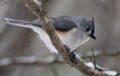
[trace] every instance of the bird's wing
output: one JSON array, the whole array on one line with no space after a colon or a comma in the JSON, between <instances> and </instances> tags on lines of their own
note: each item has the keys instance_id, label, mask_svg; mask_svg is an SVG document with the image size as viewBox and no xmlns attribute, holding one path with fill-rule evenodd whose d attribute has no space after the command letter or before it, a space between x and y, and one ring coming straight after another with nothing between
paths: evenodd
<instances>
[{"instance_id":1,"label":"bird's wing","mask_svg":"<svg viewBox=\"0 0 120 76\"><path fill-rule=\"evenodd\" d=\"M53 24L56 30L63 31L68 31L72 29L77 27L77 26L71 19L70 21L71 17L67 16L61 16L57 18L49 17L49 19ZM42 27L40 24L39 20L36 20L31 23L34 25L40 27Z\"/></svg>"},{"instance_id":2,"label":"bird's wing","mask_svg":"<svg viewBox=\"0 0 120 76\"><path fill-rule=\"evenodd\" d=\"M68 31L72 29L77 27L75 23L71 20L70 20L65 16L61 16L57 18L50 18L50 19L54 25L55 29L61 31Z\"/></svg>"}]
</instances>

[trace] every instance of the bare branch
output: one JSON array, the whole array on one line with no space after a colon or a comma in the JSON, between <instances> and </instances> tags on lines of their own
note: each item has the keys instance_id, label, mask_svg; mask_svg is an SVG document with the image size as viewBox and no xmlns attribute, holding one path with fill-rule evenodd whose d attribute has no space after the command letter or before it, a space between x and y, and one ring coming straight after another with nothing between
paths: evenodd
<instances>
[{"instance_id":1,"label":"bare branch","mask_svg":"<svg viewBox=\"0 0 120 76\"><path fill-rule=\"evenodd\" d=\"M100 53L96 55L94 55L95 58L102 57L119 57L120 56L120 52L115 52L117 53ZM81 57L84 59L91 58L92 56L90 53L89 55L83 56Z\"/></svg>"},{"instance_id":2,"label":"bare branch","mask_svg":"<svg viewBox=\"0 0 120 76\"><path fill-rule=\"evenodd\" d=\"M40 22L44 29L48 34L53 44L59 52L60 55L62 56L66 63L70 64L75 67L77 68L84 73L90 76L108 76L108 75L96 69L91 68L86 65L85 64L82 59L81 60L78 56L77 58L76 55L72 52L71 54L69 50L70 50L70 49L60 41L55 32L55 30L53 24L50 22L46 13L43 9L42 6L42 1L38 3L38 1L36 0L24 0L26 1L26 5L31 12L35 15L37 16L40 21Z\"/></svg>"},{"instance_id":3,"label":"bare branch","mask_svg":"<svg viewBox=\"0 0 120 76\"><path fill-rule=\"evenodd\" d=\"M29 57L25 56L20 57L8 58L4 58L0 59L0 67L8 66L13 65L20 65L24 64L22 65L27 64L29 65L32 64L30 65L35 64L42 65L49 64L60 63L64 63L63 59L60 58L62 57L59 58L53 55L54 56L49 56L45 58L44 56L44 58L40 57L41 58L34 56L27 56ZM112 56L116 57L120 56L120 53L114 53L110 54L101 54L95 55L95 57L99 57L108 56ZM85 59L93 57L91 56L84 56L82 57L81 58Z\"/></svg>"},{"instance_id":4,"label":"bare branch","mask_svg":"<svg viewBox=\"0 0 120 76\"><path fill-rule=\"evenodd\" d=\"M18 57L10 58L6 58L0 59L0 67L3 67L13 65L27 65L25 64L30 65L34 65L32 64L37 65L42 65L51 64L58 63L62 63L64 62L59 60L54 56L50 56L45 58L44 56L44 58L40 58L35 56L30 56L26 57L24 56L22 57Z\"/></svg>"}]
</instances>

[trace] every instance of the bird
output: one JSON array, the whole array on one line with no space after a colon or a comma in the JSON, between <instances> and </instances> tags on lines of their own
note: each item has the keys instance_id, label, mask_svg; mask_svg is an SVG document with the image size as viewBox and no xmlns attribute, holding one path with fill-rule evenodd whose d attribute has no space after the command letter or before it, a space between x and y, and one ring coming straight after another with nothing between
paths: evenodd
<instances>
[{"instance_id":1,"label":"bird","mask_svg":"<svg viewBox=\"0 0 120 76\"><path fill-rule=\"evenodd\" d=\"M95 32L94 18L93 17L85 18L87 17L75 16L60 16L58 17L49 17L49 21L54 25L55 31L57 35L63 44L64 44L70 49L70 53L71 52L77 49L77 48L85 43L91 38L95 40L96 40L96 38L94 34ZM33 32L37 33L38 36L43 42L50 51L52 53L59 54L57 49L56 49L52 43L50 38L46 32L43 28L40 21L38 20L28 21L17 19L5 18L6 23L10 25L19 26L19 27L28 28L33 30Z\"/></svg>"}]
</instances>

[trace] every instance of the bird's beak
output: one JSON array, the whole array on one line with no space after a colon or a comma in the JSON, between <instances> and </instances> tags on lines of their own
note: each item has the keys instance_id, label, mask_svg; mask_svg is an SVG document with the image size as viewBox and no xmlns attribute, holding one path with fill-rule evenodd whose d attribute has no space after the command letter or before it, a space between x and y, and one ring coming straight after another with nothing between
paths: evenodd
<instances>
[{"instance_id":1,"label":"bird's beak","mask_svg":"<svg viewBox=\"0 0 120 76\"><path fill-rule=\"evenodd\" d=\"M89 36L93 39L96 40L96 38L94 34L90 34Z\"/></svg>"}]
</instances>

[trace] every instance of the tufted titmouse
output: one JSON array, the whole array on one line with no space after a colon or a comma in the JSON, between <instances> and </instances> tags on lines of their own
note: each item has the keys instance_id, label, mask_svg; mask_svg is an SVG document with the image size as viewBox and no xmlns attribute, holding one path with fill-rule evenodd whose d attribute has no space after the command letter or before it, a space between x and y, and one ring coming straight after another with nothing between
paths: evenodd
<instances>
[{"instance_id":1,"label":"tufted titmouse","mask_svg":"<svg viewBox=\"0 0 120 76\"><path fill-rule=\"evenodd\" d=\"M56 18L50 17L49 19L53 24L55 28L55 31L58 36L62 42L63 43L69 47L71 52L75 50L76 48L85 43L89 40L90 37L94 39L96 39L96 37L94 35L95 28L94 24L94 20L92 16L92 18L85 18L77 16L61 16ZM32 21L30 22L31 21L17 20L13 19L5 18L6 22L9 24L17 26L29 28L31 29L39 35L39 36L43 41L48 48L51 52L58 53L58 52L51 42L51 41L48 35L45 31L40 24L39 20Z\"/></svg>"}]
</instances>

